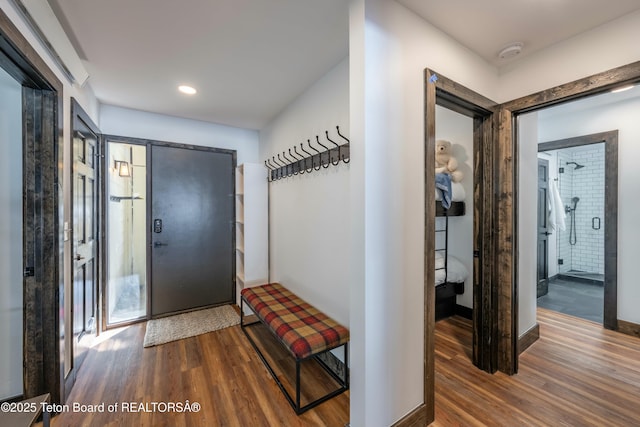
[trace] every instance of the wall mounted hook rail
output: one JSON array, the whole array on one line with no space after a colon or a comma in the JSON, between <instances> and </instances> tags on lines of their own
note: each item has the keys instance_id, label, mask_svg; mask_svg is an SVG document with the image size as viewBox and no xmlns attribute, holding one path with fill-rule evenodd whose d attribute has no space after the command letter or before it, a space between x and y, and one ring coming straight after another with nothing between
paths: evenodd
<instances>
[{"instance_id":1,"label":"wall mounted hook rail","mask_svg":"<svg viewBox=\"0 0 640 427\"><path fill-rule=\"evenodd\" d=\"M323 144L320 139L319 135L315 135L316 143L319 149L312 144L310 139L307 139L308 150L304 148L304 143L300 143L301 152L297 150L297 145L273 156L265 161L264 163L268 173L268 181L271 182L284 178L306 173L310 173L334 166L338 166L341 162L350 163L350 140L340 132L339 126L336 126L337 135L346 142L342 144L337 143L330 135L329 131L325 131L326 140L332 144L329 146Z\"/></svg>"}]
</instances>

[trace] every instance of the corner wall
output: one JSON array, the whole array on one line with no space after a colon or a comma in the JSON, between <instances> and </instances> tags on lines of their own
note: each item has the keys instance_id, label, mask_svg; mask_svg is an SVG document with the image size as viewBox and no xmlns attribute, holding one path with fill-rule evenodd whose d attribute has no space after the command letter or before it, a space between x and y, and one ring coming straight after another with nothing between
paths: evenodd
<instances>
[{"instance_id":1,"label":"corner wall","mask_svg":"<svg viewBox=\"0 0 640 427\"><path fill-rule=\"evenodd\" d=\"M350 25L350 82L352 86L351 129L354 136L351 174L352 262L351 327L352 333L352 363L351 426L390 426L425 403L424 390L424 237L424 69L428 67L488 97L494 93L497 76L494 68L397 2L382 0L360 0L352 2Z\"/></svg>"}]
</instances>

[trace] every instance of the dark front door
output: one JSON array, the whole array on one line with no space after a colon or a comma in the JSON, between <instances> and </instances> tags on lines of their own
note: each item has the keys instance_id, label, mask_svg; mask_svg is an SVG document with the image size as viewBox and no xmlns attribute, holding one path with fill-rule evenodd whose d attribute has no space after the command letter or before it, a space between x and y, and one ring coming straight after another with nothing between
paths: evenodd
<instances>
[{"instance_id":1,"label":"dark front door","mask_svg":"<svg viewBox=\"0 0 640 427\"><path fill-rule=\"evenodd\" d=\"M233 234L234 214L235 157L232 152L209 151L162 146L151 146L151 153L151 271L151 316L156 316L206 306L233 302L234 286L234 238Z\"/></svg>"},{"instance_id":2,"label":"dark front door","mask_svg":"<svg viewBox=\"0 0 640 427\"><path fill-rule=\"evenodd\" d=\"M86 351L96 333L97 299L97 281L98 219L98 159L99 151L97 135L78 118L74 122L72 191L73 225L71 230L73 249L73 274L70 317L73 340L70 345L68 356L70 362L67 366L68 371L65 380L67 393L70 391L78 371L86 355Z\"/></svg>"},{"instance_id":3,"label":"dark front door","mask_svg":"<svg viewBox=\"0 0 640 427\"><path fill-rule=\"evenodd\" d=\"M549 161L542 159L538 159L538 187L537 210L537 281L537 297L548 294L548 238L549 234L548 223L548 176Z\"/></svg>"}]
</instances>

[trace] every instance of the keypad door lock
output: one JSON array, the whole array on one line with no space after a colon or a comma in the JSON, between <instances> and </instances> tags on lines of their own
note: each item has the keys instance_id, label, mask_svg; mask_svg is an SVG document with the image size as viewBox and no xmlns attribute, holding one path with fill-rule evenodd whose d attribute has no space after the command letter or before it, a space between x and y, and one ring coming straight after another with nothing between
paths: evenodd
<instances>
[{"instance_id":1,"label":"keypad door lock","mask_svg":"<svg viewBox=\"0 0 640 427\"><path fill-rule=\"evenodd\" d=\"M153 220L153 232L156 233L161 233L163 228L162 221L162 220L158 218Z\"/></svg>"}]
</instances>

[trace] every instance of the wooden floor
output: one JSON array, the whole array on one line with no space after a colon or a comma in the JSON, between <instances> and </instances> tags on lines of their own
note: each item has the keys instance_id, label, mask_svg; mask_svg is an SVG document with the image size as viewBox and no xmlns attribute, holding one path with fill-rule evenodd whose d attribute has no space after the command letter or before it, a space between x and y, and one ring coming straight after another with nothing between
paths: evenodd
<instances>
[{"instance_id":1,"label":"wooden floor","mask_svg":"<svg viewBox=\"0 0 640 427\"><path fill-rule=\"evenodd\" d=\"M597 324L544 309L538 309L538 322L540 326L540 339L522 354L519 360L519 374L510 377L500 373L489 375L471 366L471 323L465 319L455 317L438 322L436 328L436 422L431 425L440 427L467 426L625 426L640 426L640 339L606 330Z\"/></svg>"},{"instance_id":2,"label":"wooden floor","mask_svg":"<svg viewBox=\"0 0 640 427\"><path fill-rule=\"evenodd\" d=\"M137 324L123 329L116 335L91 349L79 373L79 378L67 402L71 411L53 417L52 425L56 427L65 426L145 426L198 427L237 426L242 427L305 426L330 426L343 427L349 420L349 392L338 396L301 415L297 416L238 326L150 348L143 348L145 324ZM199 412L185 413L167 412L164 406L157 405L155 412L122 412L122 402L134 402L139 410L141 402L153 410L153 402L173 402L185 404L188 400L190 405L196 402L202 407ZM105 402L105 412L73 412L73 404L98 405ZM121 406L116 411L108 414L108 405L117 403Z\"/></svg>"},{"instance_id":3,"label":"wooden floor","mask_svg":"<svg viewBox=\"0 0 640 427\"><path fill-rule=\"evenodd\" d=\"M502 374L488 375L471 365L471 326L469 321L456 316L439 322L436 327L436 416L435 427L475 426L640 426L640 339L604 330L597 324L542 309L538 309L541 338L520 356L519 374L511 377ZM255 353L238 326L161 346L143 349L144 324L125 328L113 337L91 349L68 403L94 404L124 402L198 402L202 409L196 413L131 412L97 413L64 413L53 418L54 426L296 426L319 426L342 427L349 421L349 398L347 392L297 417Z\"/></svg>"}]
</instances>

